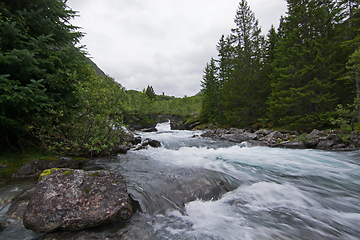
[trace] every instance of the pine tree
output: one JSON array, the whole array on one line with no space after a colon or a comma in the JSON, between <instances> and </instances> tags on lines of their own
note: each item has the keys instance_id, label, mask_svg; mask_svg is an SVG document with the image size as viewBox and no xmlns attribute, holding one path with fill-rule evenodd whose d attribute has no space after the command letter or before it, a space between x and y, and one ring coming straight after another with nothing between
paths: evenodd
<instances>
[{"instance_id":1,"label":"pine tree","mask_svg":"<svg viewBox=\"0 0 360 240\"><path fill-rule=\"evenodd\" d=\"M261 34L261 30L258 25L258 21L248 5L246 0L242 0L239 4L234 21L236 25L236 29L232 29L231 41L234 51L231 57L232 63L233 64L228 81L224 82L223 94L224 98L224 110L227 121L230 125L243 127L255 122L261 114L260 109L263 104L261 101L260 92L261 87L260 71L262 67L263 54L262 49L263 42L264 40Z\"/></svg>"},{"instance_id":2,"label":"pine tree","mask_svg":"<svg viewBox=\"0 0 360 240\"><path fill-rule=\"evenodd\" d=\"M145 89L145 93L149 99L149 100L153 100L157 97L156 96L155 92L152 86L147 86L146 91Z\"/></svg>"},{"instance_id":3,"label":"pine tree","mask_svg":"<svg viewBox=\"0 0 360 240\"><path fill-rule=\"evenodd\" d=\"M70 24L69 20L74 17L76 13L68 8L64 1L56 0L31 0L27 1L16 0L0 2L0 96L0 124L2 128L2 136L19 134L19 130L23 124L36 114L45 115L48 109L72 108L78 100L75 94L75 88L68 75L75 70L81 71L83 65L84 53L74 44L78 43L83 34L77 31L78 28Z\"/></svg>"},{"instance_id":4,"label":"pine tree","mask_svg":"<svg viewBox=\"0 0 360 240\"><path fill-rule=\"evenodd\" d=\"M217 74L217 69L215 61L212 57L210 61L206 66L204 72L203 79L201 83L203 98L202 106L201 110L200 117L203 122L207 122L214 123L218 120L219 101L220 89L220 85L218 80L216 76Z\"/></svg>"},{"instance_id":5,"label":"pine tree","mask_svg":"<svg viewBox=\"0 0 360 240\"><path fill-rule=\"evenodd\" d=\"M335 27L338 20L339 11L334 1L298 0L288 0L288 14L281 24L279 45L276 48L276 53L273 65L274 67L274 73L272 76L272 91L269 101L269 115L275 125L282 125L299 129L308 129L326 125L337 99L335 81L338 78L339 66L335 58L339 43L337 41Z\"/></svg>"},{"instance_id":6,"label":"pine tree","mask_svg":"<svg viewBox=\"0 0 360 240\"><path fill-rule=\"evenodd\" d=\"M224 90L224 85L229 84L229 80L234 68L233 60L234 58L234 49L231 43L230 35L225 38L223 34L219 41L217 46L218 54L218 60L216 60L218 67L217 76L219 84L218 103L218 108L217 115L218 123L223 124L227 124L226 119L224 113L224 102L226 98L225 94L227 94Z\"/></svg>"},{"instance_id":7,"label":"pine tree","mask_svg":"<svg viewBox=\"0 0 360 240\"><path fill-rule=\"evenodd\" d=\"M261 75L262 85L260 92L261 92L262 107L262 111L263 115L261 116L264 120L267 116L267 107L266 103L271 92L271 77L274 71L273 64L272 64L275 58L275 48L278 46L279 42L279 35L275 29L273 25L272 25L266 37L265 45L264 50L264 65L261 71Z\"/></svg>"}]
</instances>

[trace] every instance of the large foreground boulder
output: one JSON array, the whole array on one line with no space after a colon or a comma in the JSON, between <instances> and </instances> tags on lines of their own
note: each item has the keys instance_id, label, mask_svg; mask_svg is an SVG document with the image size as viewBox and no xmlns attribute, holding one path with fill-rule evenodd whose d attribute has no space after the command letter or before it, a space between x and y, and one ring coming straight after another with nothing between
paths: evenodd
<instances>
[{"instance_id":1,"label":"large foreground boulder","mask_svg":"<svg viewBox=\"0 0 360 240\"><path fill-rule=\"evenodd\" d=\"M125 180L121 175L103 170L95 171L88 171L63 168L64 169L48 169L43 172L31 198L24 214L23 222L25 227L36 232L52 232L58 230L66 230L73 231L105 224L112 222L120 222L129 219L132 215L133 211L131 205L131 200L128 193Z\"/></svg>"}]
</instances>

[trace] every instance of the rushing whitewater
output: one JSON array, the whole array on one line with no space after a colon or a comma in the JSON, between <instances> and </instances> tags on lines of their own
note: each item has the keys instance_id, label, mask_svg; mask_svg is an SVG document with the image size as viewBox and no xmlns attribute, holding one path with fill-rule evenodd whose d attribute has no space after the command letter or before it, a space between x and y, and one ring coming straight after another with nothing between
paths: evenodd
<instances>
[{"instance_id":1,"label":"rushing whitewater","mask_svg":"<svg viewBox=\"0 0 360 240\"><path fill-rule=\"evenodd\" d=\"M191 138L201 133L189 131L174 131L155 134L146 133L146 137L152 137L162 142L164 148L143 150L140 154L144 155L148 159L162 165L186 168L203 168L212 170L232 176L240 182L239 186L234 190L227 193L217 200L213 201L204 201L198 200L187 203L183 211L175 210L169 210L164 214L156 217L154 226L155 236L166 239L343 239L360 239L360 152L333 152L314 150L299 150L258 147L250 148L243 144L234 144L209 139ZM166 124L158 126L164 131Z\"/></svg>"},{"instance_id":2,"label":"rushing whitewater","mask_svg":"<svg viewBox=\"0 0 360 240\"><path fill-rule=\"evenodd\" d=\"M140 203L142 212L134 216L127 226L114 226L96 230L97 236L115 239L120 236L126 239L301 239L360 239L360 152L334 152L314 150L300 150L259 147L248 147L246 143L238 144L222 141L200 138L201 131L170 131L168 122L157 125L158 133L141 133L142 138L156 139L162 143L162 148L150 148L138 151L130 151L129 154L94 160L89 168L100 167L121 173L127 179L128 189ZM16 231L9 229L0 234L0 239L26 239L15 235L35 236L17 226ZM93 237L95 233L89 230L81 233L70 233L64 237L75 239L91 232ZM212 188L213 195L209 197L206 187L219 183L217 188ZM199 197L190 199L191 194Z\"/></svg>"}]
</instances>

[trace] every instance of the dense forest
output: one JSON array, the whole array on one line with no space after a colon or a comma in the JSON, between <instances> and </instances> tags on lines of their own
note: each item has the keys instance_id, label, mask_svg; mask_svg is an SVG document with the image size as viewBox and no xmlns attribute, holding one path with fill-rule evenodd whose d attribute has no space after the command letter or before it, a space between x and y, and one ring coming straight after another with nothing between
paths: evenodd
<instances>
[{"instance_id":1,"label":"dense forest","mask_svg":"<svg viewBox=\"0 0 360 240\"><path fill-rule=\"evenodd\" d=\"M96 74L93 63L87 58L82 46L77 46L83 34L78 27L71 25L70 20L76 16L76 12L72 10L66 5L66 1L54 0L13 0L0 2L0 147L2 152L9 149L16 150L32 147L43 147L48 150L70 154L87 155L106 154L112 152L118 144L124 141L123 120L123 115L130 110L126 101L126 95L123 87L108 76Z\"/></svg>"},{"instance_id":2,"label":"dense forest","mask_svg":"<svg viewBox=\"0 0 360 240\"><path fill-rule=\"evenodd\" d=\"M178 98L163 95L156 95L153 88L149 86L141 92L135 91L128 91L112 78L104 74L88 57L84 47L79 44L85 33L79 32L80 28L72 25L70 21L78 14L67 6L64 0L11 0L0 2L0 147L2 154L6 151L27 151L34 148L41 148L55 153L71 155L92 156L111 154L118 148L119 144L124 144L128 141L125 126L136 124L154 124L156 120L153 116L158 113L172 114L185 116L189 116L194 112L200 112L201 104L201 96Z\"/></svg>"},{"instance_id":3,"label":"dense forest","mask_svg":"<svg viewBox=\"0 0 360 240\"><path fill-rule=\"evenodd\" d=\"M84 34L69 22L77 13L67 6L64 0L10 0L0 2L0 148L2 153L9 150L26 152L29 148L40 148L60 154L94 156L113 153L122 144L128 141L125 127L137 124L150 125L156 123L155 115L160 113L191 117L200 112L200 121L217 126L228 126L245 127L256 124L264 126L281 126L290 129L305 130L316 127L348 126L358 118L360 53L359 31L360 20L359 1L288 1L288 13L281 19L279 29L271 28L267 35L263 36L255 16L245 0L240 1L234 21L236 25L229 35L221 37L217 45L218 58L210 60L205 69L202 84L202 93L191 97L178 98L156 94L150 85L142 91L127 90L112 78L104 74L88 57L84 47L79 44Z\"/></svg>"},{"instance_id":4,"label":"dense forest","mask_svg":"<svg viewBox=\"0 0 360 240\"><path fill-rule=\"evenodd\" d=\"M203 102L200 120L220 126L227 126L246 127L251 125L272 126L304 131L316 128L325 128L349 126L355 121L359 119L359 103L360 39L359 35L360 27L360 5L358 0L287 0L288 9L286 15L281 18L278 30L272 27L265 37L262 33L258 23L246 0L242 0L239 4L234 20L236 27L226 36L222 35L217 45L218 55L216 59L212 58L205 68L202 83Z\"/></svg>"}]
</instances>

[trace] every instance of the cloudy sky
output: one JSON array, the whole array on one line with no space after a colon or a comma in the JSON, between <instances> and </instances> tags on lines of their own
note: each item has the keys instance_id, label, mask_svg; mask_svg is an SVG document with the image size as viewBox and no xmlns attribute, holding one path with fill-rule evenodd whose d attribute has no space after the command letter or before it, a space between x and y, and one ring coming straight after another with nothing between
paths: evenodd
<instances>
[{"instance_id":1,"label":"cloudy sky","mask_svg":"<svg viewBox=\"0 0 360 240\"><path fill-rule=\"evenodd\" d=\"M205 66L211 57L217 58L216 45L221 35L228 35L234 26L233 20L240 0L68 0L67 5L74 10L79 11L79 17L72 21L74 25L79 26L86 35L81 42L86 48L95 63L107 74L123 85L127 89L133 89L141 91L149 85L153 87L156 93L180 97L193 95L200 91L200 84ZM286 0L248 0L248 4L258 20L265 35L272 24L277 28L280 17L286 13Z\"/></svg>"}]
</instances>

